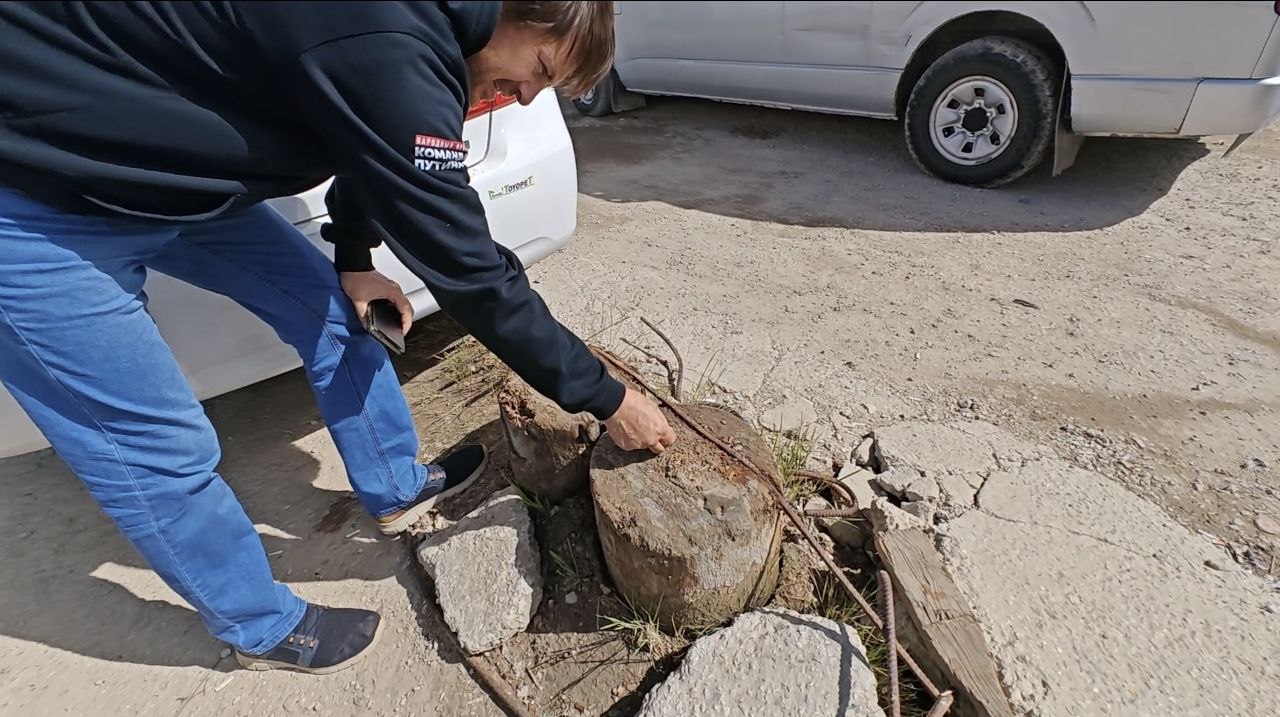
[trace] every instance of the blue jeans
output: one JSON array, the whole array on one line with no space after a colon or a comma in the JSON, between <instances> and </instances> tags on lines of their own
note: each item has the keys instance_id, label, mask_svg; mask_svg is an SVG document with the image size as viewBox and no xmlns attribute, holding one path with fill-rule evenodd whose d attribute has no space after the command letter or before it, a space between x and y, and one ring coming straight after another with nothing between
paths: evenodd
<instances>
[{"instance_id":1,"label":"blue jeans","mask_svg":"<svg viewBox=\"0 0 1280 717\"><path fill-rule=\"evenodd\" d=\"M168 223L66 214L0 187L0 379L107 514L165 582L192 605L212 635L252 654L268 651L300 621L306 603L273 578L261 540L231 490L215 470L221 456L216 434L147 310L143 286L148 267L229 298L256 314L300 354L323 416L364 508L379 517L401 509L422 491L428 471L416 462L418 443L412 419L386 350L364 331L328 259L280 215L264 204L200 223Z\"/></svg>"}]
</instances>

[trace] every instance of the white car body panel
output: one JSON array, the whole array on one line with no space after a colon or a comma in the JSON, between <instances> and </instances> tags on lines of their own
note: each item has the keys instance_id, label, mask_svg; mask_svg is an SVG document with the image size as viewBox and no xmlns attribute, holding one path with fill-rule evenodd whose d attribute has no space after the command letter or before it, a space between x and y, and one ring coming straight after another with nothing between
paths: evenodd
<instances>
[{"instance_id":1,"label":"white car body panel","mask_svg":"<svg viewBox=\"0 0 1280 717\"><path fill-rule=\"evenodd\" d=\"M481 196L494 240L514 250L527 267L567 244L576 226L577 178L573 148L554 92L544 91L529 107L509 106L467 121L463 139L470 143L471 184ZM257 382L301 366L298 354L257 318L228 299L151 271L145 287L151 312L195 392L203 400ZM46 441L7 392L0 386L0 458L46 447ZM310 237L315 244L332 257L332 246L320 238L319 229L327 215L323 200L328 182L305 193L269 202ZM438 305L419 279L406 269L384 245L374 251L375 266L404 287L419 318L438 311Z\"/></svg>"},{"instance_id":2,"label":"white car body panel","mask_svg":"<svg viewBox=\"0 0 1280 717\"><path fill-rule=\"evenodd\" d=\"M1009 12L1041 24L1061 46L1070 76L1071 97L1069 115L1072 131L1084 135L1194 136L1249 133L1262 128L1280 114L1280 29L1273 3L1260 0L1213 2L1012 2L774 1L746 3L685 1L679 2L617 2L615 67L625 87L636 92L690 96L833 113L896 119L901 101L899 82L917 50L935 33L957 20L982 12Z\"/></svg>"}]
</instances>

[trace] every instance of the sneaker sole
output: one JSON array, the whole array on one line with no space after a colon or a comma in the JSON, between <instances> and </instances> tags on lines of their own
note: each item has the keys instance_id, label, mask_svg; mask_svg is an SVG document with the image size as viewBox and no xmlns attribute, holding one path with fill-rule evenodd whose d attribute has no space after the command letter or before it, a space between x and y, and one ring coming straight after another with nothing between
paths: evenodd
<instances>
[{"instance_id":1,"label":"sneaker sole","mask_svg":"<svg viewBox=\"0 0 1280 717\"><path fill-rule=\"evenodd\" d=\"M385 535L397 535L405 531L433 508L438 502L460 493L472 485L486 470L491 453L486 449L481 462L473 472L459 484L450 489L443 491L408 509L399 517L389 523L379 523L379 531Z\"/></svg>"},{"instance_id":2,"label":"sneaker sole","mask_svg":"<svg viewBox=\"0 0 1280 717\"><path fill-rule=\"evenodd\" d=\"M244 654L236 650L235 655L238 662L243 668L254 671L284 670L316 675L326 675L344 670L361 662L378 645L386 619L381 619L370 642L364 649L342 662L330 666L319 668L309 668L290 663L268 660Z\"/></svg>"}]
</instances>

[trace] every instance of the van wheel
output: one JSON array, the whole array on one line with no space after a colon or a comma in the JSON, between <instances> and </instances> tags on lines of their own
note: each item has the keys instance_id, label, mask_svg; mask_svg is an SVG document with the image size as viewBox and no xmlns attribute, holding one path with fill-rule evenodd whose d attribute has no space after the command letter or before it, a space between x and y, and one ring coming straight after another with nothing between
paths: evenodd
<instances>
[{"instance_id":1,"label":"van wheel","mask_svg":"<svg viewBox=\"0 0 1280 717\"><path fill-rule=\"evenodd\" d=\"M620 88L621 84L615 71L611 71L594 87L582 96L573 100L575 107L583 114L592 117L601 117L614 113L614 95Z\"/></svg>"},{"instance_id":2,"label":"van wheel","mask_svg":"<svg viewBox=\"0 0 1280 717\"><path fill-rule=\"evenodd\" d=\"M1027 174L1043 160L1050 146L1057 116L1059 74L1053 62L1044 52L1021 40L1004 37L989 37L967 42L945 53L922 74L911 92L905 114L905 135L912 157L925 172L956 183L989 188L1007 184Z\"/></svg>"}]
</instances>

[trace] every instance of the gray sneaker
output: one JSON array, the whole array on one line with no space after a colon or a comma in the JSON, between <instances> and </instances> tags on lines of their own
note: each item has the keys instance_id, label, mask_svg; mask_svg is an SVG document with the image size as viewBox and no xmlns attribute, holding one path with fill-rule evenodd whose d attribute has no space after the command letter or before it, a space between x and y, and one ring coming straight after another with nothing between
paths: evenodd
<instances>
[{"instance_id":1,"label":"gray sneaker","mask_svg":"<svg viewBox=\"0 0 1280 717\"><path fill-rule=\"evenodd\" d=\"M396 535L406 530L428 512L440 501L461 492L474 483L483 473L487 466L488 452L484 445L472 444L460 448L435 464L427 466L428 474L427 482L414 502L404 508L400 513L378 519L380 533L387 535Z\"/></svg>"}]
</instances>

